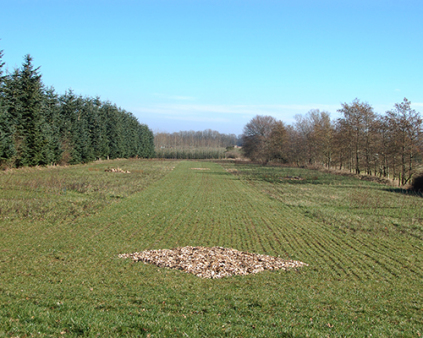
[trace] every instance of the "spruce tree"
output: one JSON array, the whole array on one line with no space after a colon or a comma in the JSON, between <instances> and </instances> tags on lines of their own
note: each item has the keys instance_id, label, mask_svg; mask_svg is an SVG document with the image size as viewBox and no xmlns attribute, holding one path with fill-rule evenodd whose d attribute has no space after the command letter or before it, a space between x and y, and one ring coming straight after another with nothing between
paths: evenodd
<instances>
[{"instance_id":1,"label":"spruce tree","mask_svg":"<svg viewBox=\"0 0 423 338\"><path fill-rule=\"evenodd\" d=\"M8 166L12 164L14 160L16 155L16 151L14 142L13 138L14 132L14 126L6 105L6 101L3 94L3 83L0 83L0 166L6 165Z\"/></svg>"},{"instance_id":2,"label":"spruce tree","mask_svg":"<svg viewBox=\"0 0 423 338\"><path fill-rule=\"evenodd\" d=\"M94 160L94 151L92 141L92 134L90 126L91 119L93 114L93 106L91 100L88 98L82 100L82 106L78 116L77 123L78 131L77 129L79 148L81 152L81 162L86 163Z\"/></svg>"},{"instance_id":3,"label":"spruce tree","mask_svg":"<svg viewBox=\"0 0 423 338\"><path fill-rule=\"evenodd\" d=\"M58 96L55 92L54 88L52 87L45 90L43 97L43 109L45 122L43 125L43 133L48 140L48 150L46 154L46 159L48 163L53 163L55 164L60 162L63 153L60 134L61 119L60 112L60 104Z\"/></svg>"},{"instance_id":4,"label":"spruce tree","mask_svg":"<svg viewBox=\"0 0 423 338\"><path fill-rule=\"evenodd\" d=\"M93 113L92 117L90 121L90 128L92 135L92 140L94 152L95 159L105 159L109 154L109 141L107 137L107 128L104 115L100 108L102 104L98 97L93 100Z\"/></svg>"},{"instance_id":5,"label":"spruce tree","mask_svg":"<svg viewBox=\"0 0 423 338\"><path fill-rule=\"evenodd\" d=\"M18 99L20 103L21 111L21 121L23 129L23 140L22 153L18 165L27 165L31 166L38 165L43 165L48 163L48 158L46 158L48 151L48 141L43 133L44 121L42 108L43 92L43 85L41 81L41 76L38 72L39 68L34 68L32 64L32 58L29 54L25 56L23 65L19 73L19 88Z\"/></svg>"},{"instance_id":6,"label":"spruce tree","mask_svg":"<svg viewBox=\"0 0 423 338\"><path fill-rule=\"evenodd\" d=\"M108 102L101 107L101 109L104 113L106 119L107 137L109 144L109 158L112 159L124 157L124 149L123 130L122 115L116 106L111 104Z\"/></svg>"},{"instance_id":7,"label":"spruce tree","mask_svg":"<svg viewBox=\"0 0 423 338\"><path fill-rule=\"evenodd\" d=\"M152 132L148 127L147 125L141 124L140 124L138 128L139 150L139 154L137 155L143 158L151 158L155 156L154 143L154 136Z\"/></svg>"},{"instance_id":8,"label":"spruce tree","mask_svg":"<svg viewBox=\"0 0 423 338\"><path fill-rule=\"evenodd\" d=\"M101 102L99 98L84 98L77 96L70 90L60 97L55 92L53 88L45 89L41 80L39 68L34 68L31 55L26 55L21 69L15 69L13 73L3 76L2 68L4 64L1 59L4 51L0 51L0 165L30 166L57 163L75 163L88 162L99 158L150 157L154 156L153 134L146 125L141 125L132 114L108 102Z\"/></svg>"},{"instance_id":9,"label":"spruce tree","mask_svg":"<svg viewBox=\"0 0 423 338\"><path fill-rule=\"evenodd\" d=\"M70 132L71 130L71 142L72 146L71 157L72 157L70 163L75 164L82 163L83 161L84 145L87 140L87 136L84 130L84 123L81 119L81 117L83 106L83 100L79 95L74 102L72 116L72 122Z\"/></svg>"},{"instance_id":10,"label":"spruce tree","mask_svg":"<svg viewBox=\"0 0 423 338\"><path fill-rule=\"evenodd\" d=\"M7 165L12 162L16 152L14 145L13 138L13 125L10 116L7 109L4 90L5 83L4 82L5 78L3 75L3 71L2 69L5 63L2 62L3 52L1 49L0 54L0 166Z\"/></svg>"},{"instance_id":11,"label":"spruce tree","mask_svg":"<svg viewBox=\"0 0 423 338\"><path fill-rule=\"evenodd\" d=\"M74 127L76 119L77 103L77 98L72 90L67 90L64 95L60 96L59 100L60 104L60 125L59 129L61 142L61 148L63 152L61 158L61 164L75 163L73 156L75 155L74 146L73 139L74 141Z\"/></svg>"},{"instance_id":12,"label":"spruce tree","mask_svg":"<svg viewBox=\"0 0 423 338\"><path fill-rule=\"evenodd\" d=\"M0 127L1 125L0 140L1 144L0 157L3 164L7 163L7 165L14 166L19 160L21 156L21 149L24 137L23 132L24 128L21 123L22 117L20 97L19 78L19 71L17 68L13 73L6 76L1 75L1 79L2 83L1 88Z\"/></svg>"}]
</instances>

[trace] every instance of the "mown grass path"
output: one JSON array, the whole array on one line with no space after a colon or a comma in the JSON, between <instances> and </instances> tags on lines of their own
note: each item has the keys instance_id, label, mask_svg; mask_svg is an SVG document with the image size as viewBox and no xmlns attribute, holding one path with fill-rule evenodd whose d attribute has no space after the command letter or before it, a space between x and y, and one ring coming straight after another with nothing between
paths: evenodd
<instances>
[{"instance_id":1,"label":"mown grass path","mask_svg":"<svg viewBox=\"0 0 423 338\"><path fill-rule=\"evenodd\" d=\"M123 336L177 337L224 336L244 337L363 336L417 336L423 333L422 259L423 249L421 240L409 238L404 242L370 236L355 236L340 232L306 215L296 207L290 206L225 171L220 165L208 162L180 162L173 171L141 192L124 199L96 215L54 225L38 222L5 224L0 255L0 335L20 335L25 334L60 336ZM233 277L220 280L204 280L179 271L164 269L117 258L118 254L151 249L171 248L185 245L200 246L221 246L300 260L311 265L298 271L266 272L255 275ZM210 170L194 170L201 167Z\"/></svg>"}]
</instances>

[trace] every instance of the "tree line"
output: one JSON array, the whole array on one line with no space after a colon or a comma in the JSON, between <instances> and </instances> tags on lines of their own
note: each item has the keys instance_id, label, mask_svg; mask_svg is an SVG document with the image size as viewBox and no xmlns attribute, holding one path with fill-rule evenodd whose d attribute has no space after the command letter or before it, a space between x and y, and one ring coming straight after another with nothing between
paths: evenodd
<instances>
[{"instance_id":1,"label":"tree line","mask_svg":"<svg viewBox=\"0 0 423 338\"><path fill-rule=\"evenodd\" d=\"M82 97L69 90L62 95L57 94L52 87L48 88L43 84L38 68L33 67L33 58L29 55L25 55L23 65L11 73L4 74L2 61L3 51L0 51L0 167L15 167L58 164L70 164L85 163L93 160L137 157L150 158L155 156L154 147L154 136L150 129L144 124L140 124L132 114L107 101L102 101L98 98Z\"/></svg>"},{"instance_id":2,"label":"tree line","mask_svg":"<svg viewBox=\"0 0 423 338\"><path fill-rule=\"evenodd\" d=\"M161 132L156 132L154 135L154 140L156 149L165 148L181 149L194 148L222 148L231 147L236 144L238 139L235 134L227 134L221 133L210 129L202 131L183 131L171 133Z\"/></svg>"},{"instance_id":3,"label":"tree line","mask_svg":"<svg viewBox=\"0 0 423 338\"><path fill-rule=\"evenodd\" d=\"M398 181L403 185L409 182L422 162L423 150L423 123L420 113L411 108L411 102L405 98L402 102L395 104L393 108L383 114L377 114L371 105L356 99L349 103L343 103L338 111L342 116L332 121L328 112L316 110L311 110L305 116L297 115L295 124L287 125L270 116L256 116L245 126L242 137L244 153L248 158L265 163L272 161L294 164L301 166L324 166L328 168L347 169L357 174L365 173L382 177L388 177Z\"/></svg>"},{"instance_id":4,"label":"tree line","mask_svg":"<svg viewBox=\"0 0 423 338\"><path fill-rule=\"evenodd\" d=\"M156 132L154 139L156 150L156 156L160 158L193 159L220 159L225 157L226 148L234 146L238 140L237 136L233 134L225 134L209 129L202 131L183 131L171 133L161 132Z\"/></svg>"}]
</instances>

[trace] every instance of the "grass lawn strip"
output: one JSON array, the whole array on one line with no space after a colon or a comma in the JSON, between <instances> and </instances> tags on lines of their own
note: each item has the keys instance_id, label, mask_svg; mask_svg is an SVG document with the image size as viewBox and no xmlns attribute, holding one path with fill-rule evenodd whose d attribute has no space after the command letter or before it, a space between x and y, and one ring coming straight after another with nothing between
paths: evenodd
<instances>
[{"instance_id":1,"label":"grass lawn strip","mask_svg":"<svg viewBox=\"0 0 423 338\"><path fill-rule=\"evenodd\" d=\"M268 174L266 169L237 166L238 175L227 172L219 165L208 162L180 162L174 169L138 193L128 195L104 209L85 217L68 218L60 222L26 217L1 221L2 230L0 258L0 335L69 336L148 336L152 337L251 336L259 337L280 336L294 337L349 336L410 337L422 334L423 310L422 287L423 251L418 229L413 229L412 217L400 218L399 210L386 216L401 225L388 224L388 218L381 221L380 229L363 219L358 222L359 210L348 211L344 206L350 202L347 192L357 188L356 181L322 176L319 185L309 180L302 171L303 181L281 180L276 183L260 179ZM135 264L118 258L118 254L187 246L222 247L306 262L310 266L290 271L279 270L221 279L200 278L172 269L163 269L147 264ZM275 177L299 176L298 171L279 169ZM383 199L400 201L401 195L382 191ZM418 217L422 200L408 198ZM109 174L114 176L131 177L134 169L142 171L143 161L127 175ZM370 190L380 188L369 183L361 182ZM329 203L328 196L334 196L335 206ZM110 173L91 171L93 175L105 175ZM210 170L189 170L193 167Z\"/></svg>"}]
</instances>

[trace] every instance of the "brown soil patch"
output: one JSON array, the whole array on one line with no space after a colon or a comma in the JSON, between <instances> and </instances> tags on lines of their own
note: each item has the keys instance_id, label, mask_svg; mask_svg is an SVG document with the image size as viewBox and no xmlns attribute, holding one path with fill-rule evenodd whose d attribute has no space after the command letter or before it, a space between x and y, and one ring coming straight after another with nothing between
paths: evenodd
<instances>
[{"instance_id":1,"label":"brown soil patch","mask_svg":"<svg viewBox=\"0 0 423 338\"><path fill-rule=\"evenodd\" d=\"M120 258L130 258L135 261L154 264L160 267L165 267L182 270L202 278L210 278L214 279L236 275L245 275L260 272L266 270L276 270L280 269L285 270L309 265L300 261L286 260L276 257L239 251L234 249L221 247L196 247L188 246L174 249L152 250L119 255Z\"/></svg>"}]
</instances>

